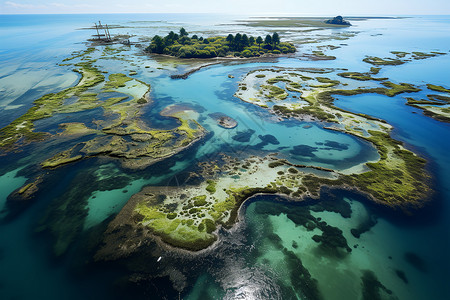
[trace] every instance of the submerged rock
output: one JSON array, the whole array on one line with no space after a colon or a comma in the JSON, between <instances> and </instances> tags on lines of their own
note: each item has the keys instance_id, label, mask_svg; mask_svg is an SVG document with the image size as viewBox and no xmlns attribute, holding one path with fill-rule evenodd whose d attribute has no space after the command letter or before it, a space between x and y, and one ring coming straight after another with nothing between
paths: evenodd
<instances>
[{"instance_id":1,"label":"submerged rock","mask_svg":"<svg viewBox=\"0 0 450 300\"><path fill-rule=\"evenodd\" d=\"M244 143L245 142L249 142L251 138L255 132L255 130L249 129L245 131L238 131L232 138L233 140Z\"/></svg>"},{"instance_id":2,"label":"submerged rock","mask_svg":"<svg viewBox=\"0 0 450 300\"><path fill-rule=\"evenodd\" d=\"M343 257L346 255L339 250L344 248L349 254L352 250L348 245L347 241L342 232L339 228L324 224L323 222L317 223L322 231L322 235L314 235L312 238L315 242L320 244L321 249L325 251L329 255L339 257Z\"/></svg>"},{"instance_id":3,"label":"submerged rock","mask_svg":"<svg viewBox=\"0 0 450 300\"><path fill-rule=\"evenodd\" d=\"M224 128L231 129L236 127L238 122L230 117L221 117L217 122L219 126L223 127Z\"/></svg>"},{"instance_id":4,"label":"submerged rock","mask_svg":"<svg viewBox=\"0 0 450 300\"><path fill-rule=\"evenodd\" d=\"M224 127L222 128L230 129L235 128L238 124L236 120L222 113L213 113L208 115L215 120L219 126Z\"/></svg>"},{"instance_id":5,"label":"submerged rock","mask_svg":"<svg viewBox=\"0 0 450 300\"><path fill-rule=\"evenodd\" d=\"M266 143L275 145L279 145L280 143L275 136L268 134L266 135L260 135L258 136L262 141Z\"/></svg>"},{"instance_id":6,"label":"submerged rock","mask_svg":"<svg viewBox=\"0 0 450 300\"><path fill-rule=\"evenodd\" d=\"M352 228L350 232L356 238L360 238L361 234L362 234L369 231L372 227L376 225L378 221L375 215L369 215L368 218L364 219L360 224L358 224L356 228Z\"/></svg>"},{"instance_id":7,"label":"submerged rock","mask_svg":"<svg viewBox=\"0 0 450 300\"><path fill-rule=\"evenodd\" d=\"M372 300L383 299L397 299L391 290L387 289L378 279L374 272L368 270L364 270L361 278L362 294L362 298L365 300L374 299Z\"/></svg>"},{"instance_id":8,"label":"submerged rock","mask_svg":"<svg viewBox=\"0 0 450 300\"><path fill-rule=\"evenodd\" d=\"M290 151L291 154L296 155L308 157L314 157L315 155L313 152L319 151L317 147L312 147L308 145L297 145L292 148L294 149Z\"/></svg>"},{"instance_id":9,"label":"submerged rock","mask_svg":"<svg viewBox=\"0 0 450 300\"><path fill-rule=\"evenodd\" d=\"M401 270L395 270L396 275L406 284L410 283L409 282L407 278L405 273Z\"/></svg>"},{"instance_id":10,"label":"submerged rock","mask_svg":"<svg viewBox=\"0 0 450 300\"><path fill-rule=\"evenodd\" d=\"M411 252L406 252L404 255L404 259L412 266L419 271L426 273L428 270L425 261L415 253Z\"/></svg>"},{"instance_id":11,"label":"submerged rock","mask_svg":"<svg viewBox=\"0 0 450 300\"><path fill-rule=\"evenodd\" d=\"M340 143L339 142L326 140L324 144L327 147L331 149L329 150L336 150L338 151L347 150L349 149L349 145L348 144Z\"/></svg>"}]
</instances>

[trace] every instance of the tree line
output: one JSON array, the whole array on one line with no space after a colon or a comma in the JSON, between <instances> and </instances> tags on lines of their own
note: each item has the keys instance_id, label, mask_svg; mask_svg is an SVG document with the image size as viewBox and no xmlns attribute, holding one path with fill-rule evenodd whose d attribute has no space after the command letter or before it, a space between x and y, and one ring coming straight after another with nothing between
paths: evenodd
<instances>
[{"instance_id":1,"label":"tree line","mask_svg":"<svg viewBox=\"0 0 450 300\"><path fill-rule=\"evenodd\" d=\"M259 36L256 39L252 36L248 37L246 34L240 35L242 34L238 33L234 36L231 34L228 35L226 39L230 46L230 49L234 51L242 51L246 47L251 46L257 44L260 50L262 44L264 43L264 49L271 50L276 49L277 45L280 43L280 39L278 33L274 32L272 36L268 34L263 41L262 36Z\"/></svg>"},{"instance_id":2,"label":"tree line","mask_svg":"<svg viewBox=\"0 0 450 300\"><path fill-rule=\"evenodd\" d=\"M226 38L222 37L213 37L207 38L199 37L195 34L190 37L188 32L182 27L178 33L171 31L164 37L155 35L146 51L153 53L166 54L172 55L184 58L191 57L211 57L232 55L237 56L249 57L260 56L266 53L271 53L275 54L295 52L295 47L290 43L281 42L278 33L269 34L263 39L261 36L255 37L240 33L234 34L229 34Z\"/></svg>"}]
</instances>

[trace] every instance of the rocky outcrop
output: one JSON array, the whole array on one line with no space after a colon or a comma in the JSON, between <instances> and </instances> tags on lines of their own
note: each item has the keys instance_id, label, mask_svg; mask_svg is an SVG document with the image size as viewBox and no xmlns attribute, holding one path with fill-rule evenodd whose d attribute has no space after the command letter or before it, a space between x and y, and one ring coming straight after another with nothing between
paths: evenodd
<instances>
[{"instance_id":1,"label":"rocky outcrop","mask_svg":"<svg viewBox=\"0 0 450 300\"><path fill-rule=\"evenodd\" d=\"M227 129L231 129L235 128L238 124L236 120L222 113L213 113L208 115L215 120L219 126L220 126Z\"/></svg>"}]
</instances>

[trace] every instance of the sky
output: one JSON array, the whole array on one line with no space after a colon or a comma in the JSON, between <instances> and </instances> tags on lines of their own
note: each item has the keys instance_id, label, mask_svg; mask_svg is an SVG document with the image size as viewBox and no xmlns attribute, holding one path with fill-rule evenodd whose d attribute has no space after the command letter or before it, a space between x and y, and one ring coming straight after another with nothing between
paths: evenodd
<instances>
[{"instance_id":1,"label":"sky","mask_svg":"<svg viewBox=\"0 0 450 300\"><path fill-rule=\"evenodd\" d=\"M7 0L0 0L0 14L47 14L70 13L219 13L253 15L308 15L313 16L342 15L346 16L357 15L361 16L380 15L403 15L450 14L450 0L340 0L222 0L218 1L210 0Z\"/></svg>"}]
</instances>

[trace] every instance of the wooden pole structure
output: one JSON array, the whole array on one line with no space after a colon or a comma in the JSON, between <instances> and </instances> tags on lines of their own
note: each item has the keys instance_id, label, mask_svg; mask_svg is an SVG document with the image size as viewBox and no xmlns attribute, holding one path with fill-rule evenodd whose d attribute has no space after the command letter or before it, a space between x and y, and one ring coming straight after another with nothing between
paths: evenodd
<instances>
[{"instance_id":1,"label":"wooden pole structure","mask_svg":"<svg viewBox=\"0 0 450 300\"><path fill-rule=\"evenodd\" d=\"M103 29L105 33L105 40L106 40L110 39L108 38L108 34L105 26L102 26Z\"/></svg>"},{"instance_id":2,"label":"wooden pole structure","mask_svg":"<svg viewBox=\"0 0 450 300\"><path fill-rule=\"evenodd\" d=\"M106 25L107 38L108 36L109 41L111 41L112 40L109 32L108 26L106 23L105 27Z\"/></svg>"},{"instance_id":3,"label":"wooden pole structure","mask_svg":"<svg viewBox=\"0 0 450 300\"><path fill-rule=\"evenodd\" d=\"M100 39L100 35L98 29L97 23L95 23L96 31L97 31L97 35L98 39Z\"/></svg>"}]
</instances>

